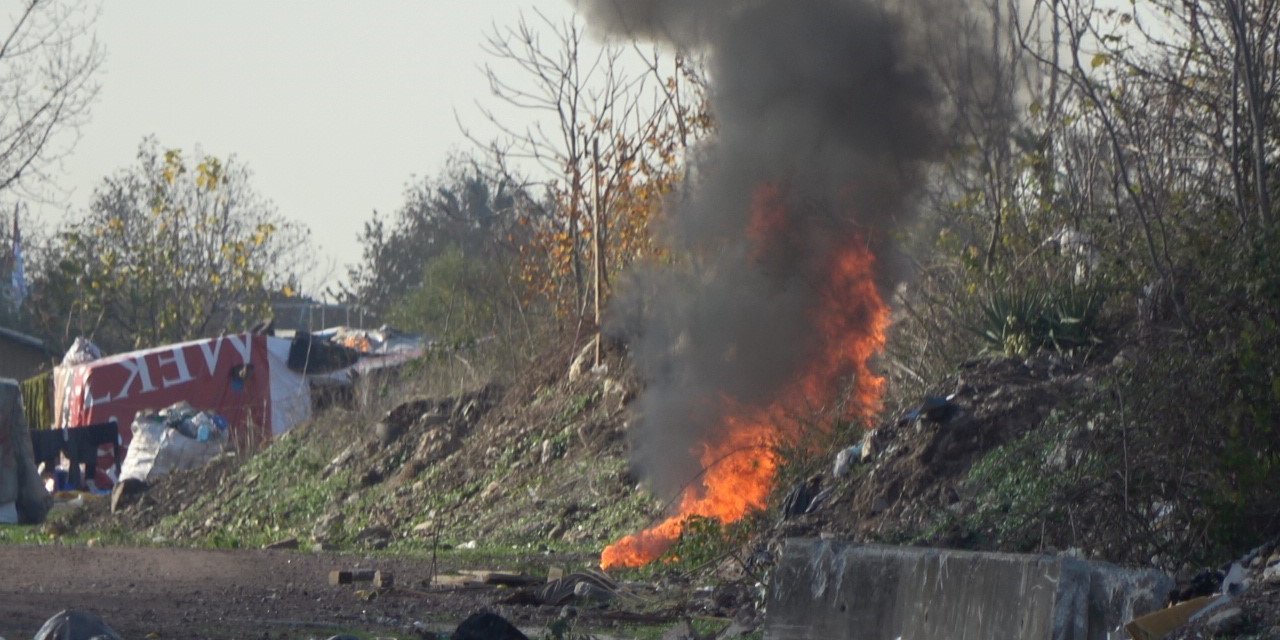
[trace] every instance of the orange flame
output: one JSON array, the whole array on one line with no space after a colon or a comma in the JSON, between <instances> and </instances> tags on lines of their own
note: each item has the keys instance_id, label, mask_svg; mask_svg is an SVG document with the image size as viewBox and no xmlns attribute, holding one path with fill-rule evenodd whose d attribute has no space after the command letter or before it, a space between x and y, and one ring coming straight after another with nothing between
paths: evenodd
<instances>
[{"instance_id":1,"label":"orange flame","mask_svg":"<svg viewBox=\"0 0 1280 640\"><path fill-rule=\"evenodd\" d=\"M658 558L678 540L689 517L698 515L729 524L765 507L778 465L777 446L799 443L805 428L796 418L801 410L825 406L837 395L841 381L852 375L854 390L844 416L869 419L878 410L885 379L872 373L867 362L884 347L890 312L881 297L874 278L874 257L861 237L853 237L830 259L819 305L812 316L812 325L820 337L819 349L800 376L762 409L742 409L731 399L724 400L730 408L715 440L703 444L699 457L703 472L699 485L689 485L682 494L676 513L653 527L627 537L603 549L600 565L605 569L642 566ZM767 187L755 195L755 214L749 229L760 244L787 223L786 209L778 205L777 191Z\"/></svg>"}]
</instances>

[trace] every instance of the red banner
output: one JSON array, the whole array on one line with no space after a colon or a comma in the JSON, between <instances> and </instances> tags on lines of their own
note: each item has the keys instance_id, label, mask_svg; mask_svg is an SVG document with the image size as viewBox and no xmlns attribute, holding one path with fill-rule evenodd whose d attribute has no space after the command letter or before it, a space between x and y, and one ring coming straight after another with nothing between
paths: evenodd
<instances>
[{"instance_id":1,"label":"red banner","mask_svg":"<svg viewBox=\"0 0 1280 640\"><path fill-rule=\"evenodd\" d=\"M56 386L57 426L71 428L115 420L119 424L121 439L127 445L131 439L131 426L136 414L145 411L157 411L184 400L197 410L210 410L226 418L230 425L232 441L238 444L264 442L271 437L270 365L265 337L245 333L206 339L107 357L82 365L59 368L55 375Z\"/></svg>"}]
</instances>

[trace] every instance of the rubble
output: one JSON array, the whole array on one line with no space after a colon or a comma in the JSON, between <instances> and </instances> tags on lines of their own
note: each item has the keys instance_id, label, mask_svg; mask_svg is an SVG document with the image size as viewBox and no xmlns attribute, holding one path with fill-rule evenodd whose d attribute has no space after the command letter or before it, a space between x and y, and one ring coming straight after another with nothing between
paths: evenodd
<instances>
[{"instance_id":1,"label":"rubble","mask_svg":"<svg viewBox=\"0 0 1280 640\"><path fill-rule=\"evenodd\" d=\"M1251 550L1236 560L1216 570L1202 571L1170 595L1173 601L1188 593L1203 589L1203 584L1215 576L1222 576L1215 594L1202 596L1198 600L1201 606L1187 620L1186 624L1166 636L1166 640L1199 640L1203 638L1241 637L1260 638L1280 638L1280 581L1273 578L1280 570L1280 538L1276 538ZM1198 601L1193 600L1176 605L1172 609Z\"/></svg>"}]
</instances>

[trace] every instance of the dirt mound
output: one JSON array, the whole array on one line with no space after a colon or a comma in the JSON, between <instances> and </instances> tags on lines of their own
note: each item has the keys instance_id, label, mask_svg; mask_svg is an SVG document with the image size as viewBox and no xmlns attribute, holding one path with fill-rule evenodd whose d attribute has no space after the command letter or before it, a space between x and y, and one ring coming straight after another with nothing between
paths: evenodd
<instances>
[{"instance_id":1,"label":"dirt mound","mask_svg":"<svg viewBox=\"0 0 1280 640\"><path fill-rule=\"evenodd\" d=\"M213 459L206 465L196 469L176 471L153 482L150 487L119 510L114 524L131 529L138 530L150 528L166 517L189 509L210 492L216 492L228 478L233 475L244 461L244 457L232 452L227 452Z\"/></svg>"},{"instance_id":2,"label":"dirt mound","mask_svg":"<svg viewBox=\"0 0 1280 640\"><path fill-rule=\"evenodd\" d=\"M508 392L467 437L452 443L446 438L422 440L412 460L393 481L403 485L417 477L409 489L411 495L444 489L452 498L414 516L411 526L420 534L525 544L539 540L576 545L606 541L623 528L638 526L654 509L653 501L635 489L636 480L628 471L624 436L626 424L624 408L632 393L621 379L598 374Z\"/></svg>"},{"instance_id":3,"label":"dirt mound","mask_svg":"<svg viewBox=\"0 0 1280 640\"><path fill-rule=\"evenodd\" d=\"M949 392L941 401L937 420L918 409L891 423L884 424L869 435L866 444L874 461L862 482L855 483L847 499L855 535L893 538L911 531L923 533L935 523L939 510L955 509L969 493L963 484L973 466L988 453L1041 427L1054 408L1080 394L1087 379L1058 357L1048 357L1037 360L1000 359L970 363L956 378Z\"/></svg>"},{"instance_id":4,"label":"dirt mound","mask_svg":"<svg viewBox=\"0 0 1280 640\"><path fill-rule=\"evenodd\" d=\"M832 535L866 541L1019 552L1049 552L1076 549L1090 557L1136 566L1156 566L1171 572L1183 566L1208 564L1223 551L1204 543L1206 519L1203 501L1182 480L1197 463L1207 470L1214 459L1203 445L1189 448L1176 435L1134 423L1114 380L1124 372L1119 361L1080 363L1046 351L1027 359L993 358L969 361L918 405L877 426L860 444L866 459L836 479L831 463L824 458L823 492L806 513L786 519L777 529L778 535Z\"/></svg>"},{"instance_id":5,"label":"dirt mound","mask_svg":"<svg viewBox=\"0 0 1280 640\"><path fill-rule=\"evenodd\" d=\"M876 427L854 451L855 462L837 479L831 466L824 470L828 493L807 513L786 523L788 533L821 532L860 539L936 542L939 513L955 512L970 492L964 484L970 472L985 456L1041 427L1055 407L1081 394L1090 378L1062 358L1047 356L1028 360L1002 358L969 362L933 396L926 398L922 404Z\"/></svg>"}]
</instances>

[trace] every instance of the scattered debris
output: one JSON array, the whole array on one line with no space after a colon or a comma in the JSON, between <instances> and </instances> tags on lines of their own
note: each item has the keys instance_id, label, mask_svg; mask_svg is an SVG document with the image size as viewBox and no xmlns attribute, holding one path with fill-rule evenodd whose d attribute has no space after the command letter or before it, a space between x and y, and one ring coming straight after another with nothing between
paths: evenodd
<instances>
[{"instance_id":1,"label":"scattered debris","mask_svg":"<svg viewBox=\"0 0 1280 640\"><path fill-rule=\"evenodd\" d=\"M481 612L472 615L462 622L450 636L451 640L529 640L527 636L511 623L499 615L489 612Z\"/></svg>"},{"instance_id":2,"label":"scattered debris","mask_svg":"<svg viewBox=\"0 0 1280 640\"><path fill-rule=\"evenodd\" d=\"M1270 638L1280 637L1280 584L1268 579L1268 572L1277 571L1280 566L1280 537L1249 551L1237 560L1216 570L1201 571L1170 595L1171 601L1205 590L1205 584L1217 579L1217 587L1209 594L1201 594L1196 598L1180 602L1148 617L1177 615L1185 623L1174 629L1163 629L1165 635L1131 636L1143 640L1153 640L1164 637L1170 640L1188 640L1210 637L1243 637Z\"/></svg>"},{"instance_id":3,"label":"scattered debris","mask_svg":"<svg viewBox=\"0 0 1280 640\"><path fill-rule=\"evenodd\" d=\"M36 633L33 640L121 640L120 636L98 616L92 613L80 610L72 609L61 611L49 619Z\"/></svg>"},{"instance_id":4,"label":"scattered debris","mask_svg":"<svg viewBox=\"0 0 1280 640\"><path fill-rule=\"evenodd\" d=\"M854 462L861 461L863 456L863 446L861 443L846 448L837 453L832 474L834 478L841 478L848 470Z\"/></svg>"},{"instance_id":5,"label":"scattered debris","mask_svg":"<svg viewBox=\"0 0 1280 640\"><path fill-rule=\"evenodd\" d=\"M113 487L111 495L111 512L116 513L136 502L138 497L147 490L148 486L146 482L136 478L125 478Z\"/></svg>"},{"instance_id":6,"label":"scattered debris","mask_svg":"<svg viewBox=\"0 0 1280 640\"><path fill-rule=\"evenodd\" d=\"M905 424L920 420L939 424L947 421L956 416L961 408L954 401L955 393L945 397L937 396L926 396L919 407L913 409L903 416L898 424Z\"/></svg>"},{"instance_id":7,"label":"scattered debris","mask_svg":"<svg viewBox=\"0 0 1280 640\"><path fill-rule=\"evenodd\" d=\"M575 598L585 603L600 604L604 604L613 600L616 596L616 592L612 590L604 588L590 582L583 581L576 584L573 589L573 594Z\"/></svg>"},{"instance_id":8,"label":"scattered debris","mask_svg":"<svg viewBox=\"0 0 1280 640\"><path fill-rule=\"evenodd\" d=\"M491 570L460 570L460 574L473 576L481 583L492 585L515 586L524 586L544 583L543 579L525 574Z\"/></svg>"},{"instance_id":9,"label":"scattered debris","mask_svg":"<svg viewBox=\"0 0 1280 640\"><path fill-rule=\"evenodd\" d=\"M1212 597L1206 595L1183 601L1173 606L1141 616L1128 623L1124 628L1133 640L1159 640L1187 622L1190 617L1202 609L1212 601Z\"/></svg>"},{"instance_id":10,"label":"scattered debris","mask_svg":"<svg viewBox=\"0 0 1280 640\"><path fill-rule=\"evenodd\" d=\"M607 602L615 598L619 591L619 585L605 574L597 571L585 571L573 573L558 579L548 581L546 585L531 594L535 603L556 606L563 605L575 600L581 600L599 603Z\"/></svg>"},{"instance_id":11,"label":"scattered debris","mask_svg":"<svg viewBox=\"0 0 1280 640\"><path fill-rule=\"evenodd\" d=\"M783 520L807 513L821 491L822 475L814 475L793 487L786 497L783 504Z\"/></svg>"}]
</instances>

